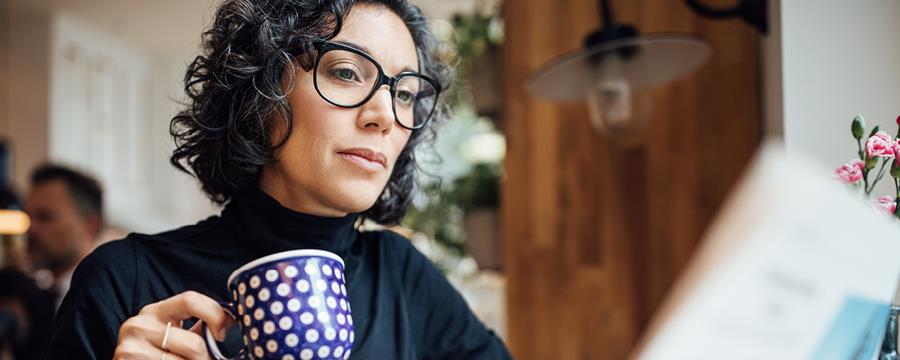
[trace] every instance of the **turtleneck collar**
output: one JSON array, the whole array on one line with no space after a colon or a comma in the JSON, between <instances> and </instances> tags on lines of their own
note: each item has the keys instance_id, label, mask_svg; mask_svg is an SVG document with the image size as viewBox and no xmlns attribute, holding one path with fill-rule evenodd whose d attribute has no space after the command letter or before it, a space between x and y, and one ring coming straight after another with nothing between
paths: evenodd
<instances>
[{"instance_id":1,"label":"turtleneck collar","mask_svg":"<svg viewBox=\"0 0 900 360\"><path fill-rule=\"evenodd\" d=\"M297 249L318 249L330 251L346 258L357 234L354 224L359 214L351 214L340 218L315 216L294 211L283 206L275 199L255 186L238 192L226 206L222 214L222 220L234 233L243 245L265 254Z\"/></svg>"}]
</instances>

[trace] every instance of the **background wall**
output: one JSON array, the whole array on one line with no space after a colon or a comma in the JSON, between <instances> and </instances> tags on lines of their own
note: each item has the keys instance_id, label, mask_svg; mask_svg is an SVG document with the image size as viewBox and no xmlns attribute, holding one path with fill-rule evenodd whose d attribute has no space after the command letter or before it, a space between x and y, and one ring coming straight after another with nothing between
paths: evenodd
<instances>
[{"instance_id":1,"label":"background wall","mask_svg":"<svg viewBox=\"0 0 900 360\"><path fill-rule=\"evenodd\" d=\"M217 212L192 179L174 170L167 162L173 145L168 132L169 120L179 108L177 101L182 99L181 82L186 64L196 55L202 29L212 9L207 1L115 2L97 0L35 2L12 0L2 2L8 20L1 25L8 29L0 34L1 68L0 86L5 94L0 121L0 134L12 143L14 184L21 193L27 192L29 175L37 165L49 161L65 164L95 175L104 185L108 224L128 231L156 232L195 221Z\"/></svg>"},{"instance_id":2,"label":"background wall","mask_svg":"<svg viewBox=\"0 0 900 360\"><path fill-rule=\"evenodd\" d=\"M707 21L692 14L681 1L657 0L612 2L621 21L637 24L642 32L679 31L698 34L710 42L715 50L709 63L697 73L652 93L653 120L643 139L633 143L618 143L597 134L589 124L585 105L560 106L536 100L525 93L524 84L532 70L551 58L581 45L582 37L599 25L595 0L558 1L524 0L504 3L507 40L504 51L505 128L507 139L506 178L502 192L503 235L508 284L508 341L517 359L624 359L690 255L700 236L755 149L762 132L759 38L756 30L739 21ZM722 7L734 1L706 1Z\"/></svg>"},{"instance_id":3,"label":"background wall","mask_svg":"<svg viewBox=\"0 0 900 360\"><path fill-rule=\"evenodd\" d=\"M807 0L773 1L774 9L780 12L780 37L781 65L782 81L774 86L782 88L784 141L789 149L808 152L831 167L851 160L856 152L856 144L849 132L850 120L857 114L864 115L870 128L877 124L893 136L897 134L896 118L900 113L900 43L896 40L900 31L900 0L869 0L854 2L835 0L817 1ZM885 195L890 192L890 184L883 181Z\"/></svg>"},{"instance_id":4,"label":"background wall","mask_svg":"<svg viewBox=\"0 0 900 360\"><path fill-rule=\"evenodd\" d=\"M12 140L14 183L18 189L25 189L26 178L33 164L47 158L48 154L49 96L50 76L49 72L50 56L50 17L46 13L9 4L8 25L10 31L3 34L7 45L7 76L1 80L7 94L6 123L4 136L17 138ZM27 36L13 36L13 34L27 34Z\"/></svg>"}]
</instances>

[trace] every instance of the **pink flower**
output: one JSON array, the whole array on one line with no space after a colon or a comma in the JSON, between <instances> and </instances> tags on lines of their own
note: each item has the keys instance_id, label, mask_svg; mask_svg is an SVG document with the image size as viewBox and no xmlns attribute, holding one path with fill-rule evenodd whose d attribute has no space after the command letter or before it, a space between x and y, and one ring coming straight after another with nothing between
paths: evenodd
<instances>
[{"instance_id":1,"label":"pink flower","mask_svg":"<svg viewBox=\"0 0 900 360\"><path fill-rule=\"evenodd\" d=\"M864 164L860 159L855 159L849 164L845 164L835 170L835 178L849 185L855 184L861 180L863 176L863 171Z\"/></svg>"},{"instance_id":2,"label":"pink flower","mask_svg":"<svg viewBox=\"0 0 900 360\"><path fill-rule=\"evenodd\" d=\"M869 138L866 143L866 150L869 158L882 157L895 157L894 146L894 140L890 135L883 131L880 131Z\"/></svg>"},{"instance_id":3,"label":"pink flower","mask_svg":"<svg viewBox=\"0 0 900 360\"><path fill-rule=\"evenodd\" d=\"M900 138L898 138L892 145L892 149L895 155L900 154ZM900 157L896 157L895 160L898 166L899 164L900 166Z\"/></svg>"},{"instance_id":4,"label":"pink flower","mask_svg":"<svg viewBox=\"0 0 900 360\"><path fill-rule=\"evenodd\" d=\"M897 205L894 198L890 196L883 196L878 198L874 205L877 212L882 213L888 215L894 215Z\"/></svg>"}]
</instances>

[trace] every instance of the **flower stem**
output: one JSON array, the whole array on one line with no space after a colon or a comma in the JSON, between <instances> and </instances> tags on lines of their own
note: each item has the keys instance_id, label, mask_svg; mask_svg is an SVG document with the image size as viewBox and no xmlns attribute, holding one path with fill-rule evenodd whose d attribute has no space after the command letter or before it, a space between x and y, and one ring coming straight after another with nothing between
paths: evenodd
<instances>
[{"instance_id":1,"label":"flower stem","mask_svg":"<svg viewBox=\"0 0 900 360\"><path fill-rule=\"evenodd\" d=\"M893 179L893 180L895 184L895 204L897 204L895 207L894 216L899 219L900 219L900 179L894 178Z\"/></svg>"},{"instance_id":2,"label":"flower stem","mask_svg":"<svg viewBox=\"0 0 900 360\"><path fill-rule=\"evenodd\" d=\"M862 169L863 175L864 186L863 188L866 198L869 198L870 193L869 186L869 182L868 178L869 170L864 167L863 166L863 171Z\"/></svg>"},{"instance_id":3,"label":"flower stem","mask_svg":"<svg viewBox=\"0 0 900 360\"><path fill-rule=\"evenodd\" d=\"M870 188L866 192L869 193L873 190L876 185L882 178L884 174L885 166L888 161L887 159L882 159L882 162L876 177L872 183Z\"/></svg>"}]
</instances>

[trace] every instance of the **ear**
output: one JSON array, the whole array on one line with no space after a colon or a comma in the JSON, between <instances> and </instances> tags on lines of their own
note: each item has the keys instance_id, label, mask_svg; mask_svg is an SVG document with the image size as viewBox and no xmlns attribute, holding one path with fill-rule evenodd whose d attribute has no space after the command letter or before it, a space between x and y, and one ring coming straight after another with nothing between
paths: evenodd
<instances>
[{"instance_id":1,"label":"ear","mask_svg":"<svg viewBox=\"0 0 900 360\"><path fill-rule=\"evenodd\" d=\"M99 216L92 215L85 218L85 231L87 236L93 241L97 241L102 227L102 222Z\"/></svg>"}]
</instances>

